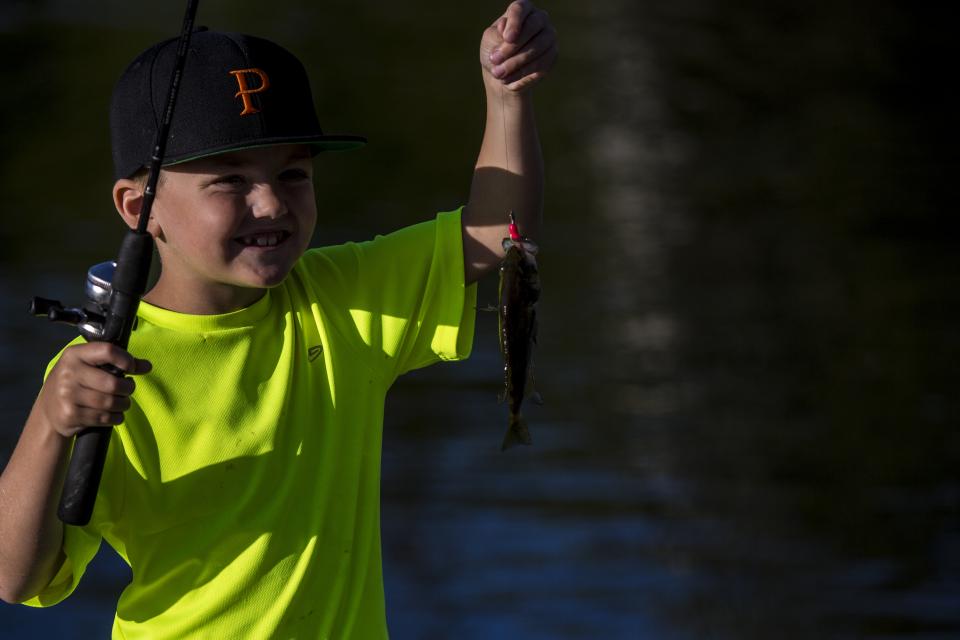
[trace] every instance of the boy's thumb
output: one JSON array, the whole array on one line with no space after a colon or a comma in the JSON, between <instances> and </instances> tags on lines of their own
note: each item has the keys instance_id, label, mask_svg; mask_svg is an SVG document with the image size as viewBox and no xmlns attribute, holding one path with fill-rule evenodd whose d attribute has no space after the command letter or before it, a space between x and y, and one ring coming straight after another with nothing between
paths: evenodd
<instances>
[{"instance_id":1,"label":"boy's thumb","mask_svg":"<svg viewBox=\"0 0 960 640\"><path fill-rule=\"evenodd\" d=\"M149 373L152 369L152 364L149 360L134 358L134 370L126 373L137 375Z\"/></svg>"}]
</instances>

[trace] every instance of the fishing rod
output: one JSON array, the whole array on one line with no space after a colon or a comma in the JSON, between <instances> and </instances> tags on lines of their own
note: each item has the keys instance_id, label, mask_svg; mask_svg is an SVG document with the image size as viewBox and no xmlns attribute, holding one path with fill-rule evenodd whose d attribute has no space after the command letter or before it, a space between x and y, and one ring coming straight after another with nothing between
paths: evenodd
<instances>
[{"instance_id":1,"label":"fishing rod","mask_svg":"<svg viewBox=\"0 0 960 640\"><path fill-rule=\"evenodd\" d=\"M88 271L85 289L88 302L81 308L66 308L59 301L36 297L32 300L30 310L33 315L77 326L81 335L91 342L109 342L126 350L135 320L140 299L145 292L153 253L153 238L147 231L174 110L199 0L188 0L176 54L175 64L167 95L164 114L155 138L137 228L126 231L116 260L96 264ZM91 518L112 432L110 427L87 427L76 435L58 509L58 517L66 524L85 526ZM118 377L123 377L125 372L108 363L99 367Z\"/></svg>"}]
</instances>

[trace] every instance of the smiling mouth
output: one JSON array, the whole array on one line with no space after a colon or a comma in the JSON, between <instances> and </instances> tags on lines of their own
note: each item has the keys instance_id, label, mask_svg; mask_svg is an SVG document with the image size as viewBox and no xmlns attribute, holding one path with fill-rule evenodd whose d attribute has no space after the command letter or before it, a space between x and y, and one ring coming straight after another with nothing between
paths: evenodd
<instances>
[{"instance_id":1,"label":"smiling mouth","mask_svg":"<svg viewBox=\"0 0 960 640\"><path fill-rule=\"evenodd\" d=\"M261 232L236 238L235 241L244 246L249 247L268 248L280 245L290 237L291 233L287 231L275 231L273 232Z\"/></svg>"}]
</instances>

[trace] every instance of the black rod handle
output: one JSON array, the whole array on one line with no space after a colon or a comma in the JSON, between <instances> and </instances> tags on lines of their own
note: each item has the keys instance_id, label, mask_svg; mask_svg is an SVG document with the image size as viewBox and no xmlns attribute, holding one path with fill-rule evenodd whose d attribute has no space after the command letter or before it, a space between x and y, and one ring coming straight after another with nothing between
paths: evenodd
<instances>
[{"instance_id":1,"label":"black rod handle","mask_svg":"<svg viewBox=\"0 0 960 640\"><path fill-rule=\"evenodd\" d=\"M78 433L75 439L58 510L58 516L63 523L77 526L83 526L90 522L113 428L90 427Z\"/></svg>"},{"instance_id":2,"label":"black rod handle","mask_svg":"<svg viewBox=\"0 0 960 640\"><path fill-rule=\"evenodd\" d=\"M119 252L108 313L104 323L104 340L126 349L141 296L145 290L153 249L153 238L148 234L131 230L126 233ZM85 526L90 520L98 491L112 431L112 427L90 427L77 434L61 495L58 516L66 525ZM126 373L109 364L103 364L101 368L118 377L123 377Z\"/></svg>"},{"instance_id":3,"label":"black rod handle","mask_svg":"<svg viewBox=\"0 0 960 640\"><path fill-rule=\"evenodd\" d=\"M126 233L119 252L108 313L105 320L103 340L126 349L141 296L145 290L153 248L153 238L148 234L131 230ZM91 517L109 445L112 427L91 427L79 432L76 437L61 496L58 515L63 523L79 526L87 525ZM106 363L101 368L118 377L124 377L124 372Z\"/></svg>"}]
</instances>

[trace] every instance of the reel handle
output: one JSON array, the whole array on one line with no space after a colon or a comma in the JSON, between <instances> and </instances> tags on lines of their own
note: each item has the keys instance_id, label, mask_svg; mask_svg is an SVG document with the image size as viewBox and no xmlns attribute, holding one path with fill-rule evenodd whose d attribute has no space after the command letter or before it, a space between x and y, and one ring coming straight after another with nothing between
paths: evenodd
<instances>
[{"instance_id":1,"label":"reel handle","mask_svg":"<svg viewBox=\"0 0 960 640\"><path fill-rule=\"evenodd\" d=\"M38 317L48 317L51 310L64 308L61 302L57 300L34 296L31 300L29 309L29 313L33 316Z\"/></svg>"},{"instance_id":2,"label":"reel handle","mask_svg":"<svg viewBox=\"0 0 960 640\"><path fill-rule=\"evenodd\" d=\"M59 322L74 325L76 325L87 320L87 315L83 310L79 309L64 307L61 301L39 297L33 297L30 306L30 314L37 317L45 317L53 322Z\"/></svg>"}]
</instances>

